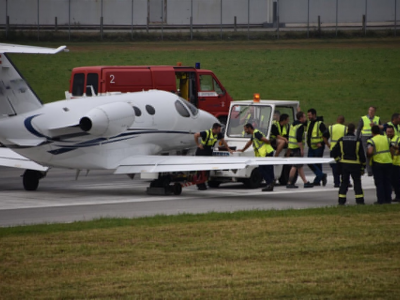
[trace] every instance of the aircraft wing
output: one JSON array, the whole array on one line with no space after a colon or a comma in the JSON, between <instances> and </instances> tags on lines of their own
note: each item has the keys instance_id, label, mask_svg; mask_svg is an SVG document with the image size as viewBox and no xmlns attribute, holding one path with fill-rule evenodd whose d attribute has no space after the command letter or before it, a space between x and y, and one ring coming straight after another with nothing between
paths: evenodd
<instances>
[{"instance_id":1,"label":"aircraft wing","mask_svg":"<svg viewBox=\"0 0 400 300\"><path fill-rule=\"evenodd\" d=\"M331 163L335 161L330 158L298 158L264 157L232 156L134 156L123 161L114 173L119 174L150 173L175 172L192 171L223 170L228 170L243 169L248 166L267 165L283 165L304 164L327 163Z\"/></svg>"},{"instance_id":2,"label":"aircraft wing","mask_svg":"<svg viewBox=\"0 0 400 300\"><path fill-rule=\"evenodd\" d=\"M27 169L41 171L46 171L49 169L48 168L40 165L20 155L8 148L2 147L0 147L0 165L8 167Z\"/></svg>"},{"instance_id":3,"label":"aircraft wing","mask_svg":"<svg viewBox=\"0 0 400 300\"><path fill-rule=\"evenodd\" d=\"M67 51L66 46L61 46L57 48L51 48L41 47L29 46L13 44L8 44L0 43L0 53L20 53L41 54L55 54L62 51Z\"/></svg>"}]
</instances>

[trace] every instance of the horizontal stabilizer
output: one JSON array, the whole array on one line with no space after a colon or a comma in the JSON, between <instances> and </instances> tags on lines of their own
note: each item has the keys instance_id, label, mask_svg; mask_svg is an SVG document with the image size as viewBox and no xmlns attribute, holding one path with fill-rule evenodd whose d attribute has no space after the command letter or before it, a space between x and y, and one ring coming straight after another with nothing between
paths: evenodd
<instances>
[{"instance_id":1,"label":"horizontal stabilizer","mask_svg":"<svg viewBox=\"0 0 400 300\"><path fill-rule=\"evenodd\" d=\"M54 54L58 53L62 51L67 51L65 46L61 46L57 48L38 47L13 44L8 44L0 43L0 53L17 53L38 54Z\"/></svg>"},{"instance_id":2,"label":"horizontal stabilizer","mask_svg":"<svg viewBox=\"0 0 400 300\"><path fill-rule=\"evenodd\" d=\"M34 170L41 171L46 171L49 169L48 168L38 164L20 155L8 148L0 147L0 165L8 167L9 167Z\"/></svg>"},{"instance_id":3,"label":"horizontal stabilizer","mask_svg":"<svg viewBox=\"0 0 400 300\"><path fill-rule=\"evenodd\" d=\"M152 173L171 172L193 171L214 170L224 170L243 169L248 166L267 165L286 165L305 164L326 163L330 163L334 162L333 159L327 158L292 158L270 157L225 156L215 156L211 157L199 156L137 156L126 159L122 162L120 166L116 169L115 174Z\"/></svg>"}]
</instances>

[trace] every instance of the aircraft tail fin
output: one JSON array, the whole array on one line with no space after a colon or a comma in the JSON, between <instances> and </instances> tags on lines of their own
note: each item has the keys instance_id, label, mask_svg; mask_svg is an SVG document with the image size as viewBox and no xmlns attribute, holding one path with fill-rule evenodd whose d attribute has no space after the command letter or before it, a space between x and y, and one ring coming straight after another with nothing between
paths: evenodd
<instances>
[{"instance_id":1,"label":"aircraft tail fin","mask_svg":"<svg viewBox=\"0 0 400 300\"><path fill-rule=\"evenodd\" d=\"M12 62L7 53L19 53L42 54L54 54L65 50L66 46L62 46L56 49L41 47L26 46L20 45L4 44L0 43L0 118L20 114L38 109L42 106L42 102L24 79Z\"/></svg>"}]
</instances>

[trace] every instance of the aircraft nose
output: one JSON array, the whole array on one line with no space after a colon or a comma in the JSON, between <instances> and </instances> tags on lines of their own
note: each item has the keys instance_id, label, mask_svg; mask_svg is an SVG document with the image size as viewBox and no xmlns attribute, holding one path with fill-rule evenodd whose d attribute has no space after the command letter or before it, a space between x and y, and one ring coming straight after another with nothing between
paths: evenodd
<instances>
[{"instance_id":1,"label":"aircraft nose","mask_svg":"<svg viewBox=\"0 0 400 300\"><path fill-rule=\"evenodd\" d=\"M200 110L199 112L201 121L201 126L204 127L200 130L205 130L211 128L214 123L219 123L219 121L216 117L209 113L205 111Z\"/></svg>"}]
</instances>

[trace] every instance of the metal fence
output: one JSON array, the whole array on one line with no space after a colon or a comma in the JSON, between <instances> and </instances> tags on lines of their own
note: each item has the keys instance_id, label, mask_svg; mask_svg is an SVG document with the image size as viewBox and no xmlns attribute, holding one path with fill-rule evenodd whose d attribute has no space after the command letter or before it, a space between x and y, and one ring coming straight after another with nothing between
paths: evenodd
<instances>
[{"instance_id":1,"label":"metal fence","mask_svg":"<svg viewBox=\"0 0 400 300\"><path fill-rule=\"evenodd\" d=\"M80 30L99 31L102 37L104 30L110 31L139 32L168 31L189 32L192 39L194 32L205 31L220 31L221 39L224 31L248 31L248 37L250 31L275 31L279 37L279 31L291 31L306 30L308 37L310 30L336 30L347 29L362 28L365 35L368 28L382 28L393 29L395 35L397 30L397 17L400 12L397 0L0 0L0 29L6 32L6 38L10 30L37 30L39 39L39 32L44 30L65 31L71 32Z\"/></svg>"}]
</instances>

